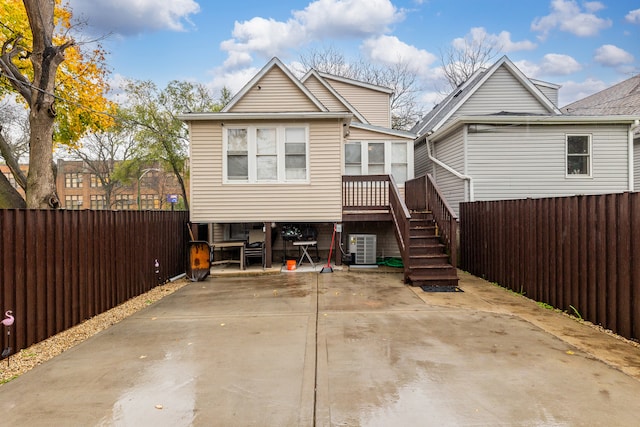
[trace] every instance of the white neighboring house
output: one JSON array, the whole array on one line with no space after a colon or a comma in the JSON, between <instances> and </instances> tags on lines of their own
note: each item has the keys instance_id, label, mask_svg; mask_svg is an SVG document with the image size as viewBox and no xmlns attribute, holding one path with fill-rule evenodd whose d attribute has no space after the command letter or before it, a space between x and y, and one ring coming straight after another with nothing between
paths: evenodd
<instances>
[{"instance_id":1,"label":"white neighboring house","mask_svg":"<svg viewBox=\"0 0 640 427\"><path fill-rule=\"evenodd\" d=\"M415 176L430 173L457 214L461 202L472 201L547 197L634 191L634 133L640 116L636 114L626 115L574 115L564 114L557 106L558 85L527 78L505 55L489 68L479 70L455 90L410 130L418 135L414 143Z\"/></svg>"},{"instance_id":2,"label":"white neighboring house","mask_svg":"<svg viewBox=\"0 0 640 427\"><path fill-rule=\"evenodd\" d=\"M560 110L565 114L578 116L581 115L604 116L627 115L640 116L640 74L637 75L601 91L567 105ZM640 191L640 126L636 125L634 128L634 187L634 191Z\"/></svg>"}]
</instances>

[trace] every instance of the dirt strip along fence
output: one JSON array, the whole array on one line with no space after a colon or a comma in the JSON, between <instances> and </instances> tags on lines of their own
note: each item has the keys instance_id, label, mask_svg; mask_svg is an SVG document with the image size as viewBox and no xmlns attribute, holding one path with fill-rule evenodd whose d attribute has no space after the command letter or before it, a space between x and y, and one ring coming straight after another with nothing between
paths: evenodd
<instances>
[{"instance_id":1,"label":"dirt strip along fence","mask_svg":"<svg viewBox=\"0 0 640 427\"><path fill-rule=\"evenodd\" d=\"M589 196L464 203L460 206L461 269L539 301L599 325L627 338L638 340L640 336L640 192Z\"/></svg>"},{"instance_id":2,"label":"dirt strip along fence","mask_svg":"<svg viewBox=\"0 0 640 427\"><path fill-rule=\"evenodd\" d=\"M14 353L112 308L165 282L169 279L185 272L188 212L142 211L0 210L0 319L8 309L14 312L15 321L11 328L9 345ZM2 346L6 346L6 327L1 327L3 338ZM155 260L160 266L156 270Z\"/></svg>"}]
</instances>

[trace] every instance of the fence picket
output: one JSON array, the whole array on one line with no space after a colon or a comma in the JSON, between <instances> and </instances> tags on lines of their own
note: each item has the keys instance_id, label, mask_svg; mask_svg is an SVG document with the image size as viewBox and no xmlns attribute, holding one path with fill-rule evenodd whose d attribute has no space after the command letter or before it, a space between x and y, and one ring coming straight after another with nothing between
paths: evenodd
<instances>
[{"instance_id":1,"label":"fence picket","mask_svg":"<svg viewBox=\"0 0 640 427\"><path fill-rule=\"evenodd\" d=\"M10 345L16 352L115 306L158 285L159 281L152 266L151 256L157 257L162 266L160 283L185 271L188 212L66 211L14 210L0 210L0 230L2 237L0 244L0 311L13 310L15 318Z\"/></svg>"},{"instance_id":2,"label":"fence picket","mask_svg":"<svg viewBox=\"0 0 640 427\"><path fill-rule=\"evenodd\" d=\"M489 281L496 282L515 291L524 290L528 296L574 314L572 307L584 318L631 339L640 339L640 193L617 194L503 201L462 203L460 209L461 268Z\"/></svg>"}]
</instances>

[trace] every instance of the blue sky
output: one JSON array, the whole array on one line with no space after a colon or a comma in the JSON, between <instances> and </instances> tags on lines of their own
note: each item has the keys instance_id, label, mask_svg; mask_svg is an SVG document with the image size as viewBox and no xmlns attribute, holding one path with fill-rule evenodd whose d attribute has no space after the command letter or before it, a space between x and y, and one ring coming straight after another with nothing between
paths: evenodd
<instances>
[{"instance_id":1,"label":"blue sky","mask_svg":"<svg viewBox=\"0 0 640 427\"><path fill-rule=\"evenodd\" d=\"M275 55L294 69L302 54L329 46L344 53L347 58L360 57L375 64L388 65L398 61L410 61L421 79L422 101L429 109L442 95L443 82L440 67L440 54L462 39L479 38L494 42L529 77L560 84L560 102L561 106L607 87L640 72L640 1L620 0L585 1L565 0L306 0L273 1L243 0L69 0L75 17L87 23L86 31L98 36L109 35L102 43L110 53L108 59L114 86L122 79L152 80L161 87L173 79L202 82L217 92L224 84L235 93L267 62Z\"/></svg>"}]
</instances>

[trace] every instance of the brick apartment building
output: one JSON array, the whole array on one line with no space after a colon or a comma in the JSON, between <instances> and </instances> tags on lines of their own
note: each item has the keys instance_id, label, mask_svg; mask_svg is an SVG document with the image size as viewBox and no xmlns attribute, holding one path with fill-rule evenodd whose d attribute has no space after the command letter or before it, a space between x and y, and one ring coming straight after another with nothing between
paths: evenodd
<instances>
[{"instance_id":1,"label":"brick apartment building","mask_svg":"<svg viewBox=\"0 0 640 427\"><path fill-rule=\"evenodd\" d=\"M160 165L152 165L142 170L137 180L133 179L130 185L114 185L108 188L104 186L100 176L92 171L85 162L72 160L58 160L56 183L58 196L64 209L92 209L99 210L103 209L118 210L170 210L175 207L181 206L182 194L179 184L173 173L164 171ZM15 181L7 165L0 165L0 170L20 193L25 194ZM21 166L26 175L28 165ZM109 189L111 193L109 198Z\"/></svg>"}]
</instances>

